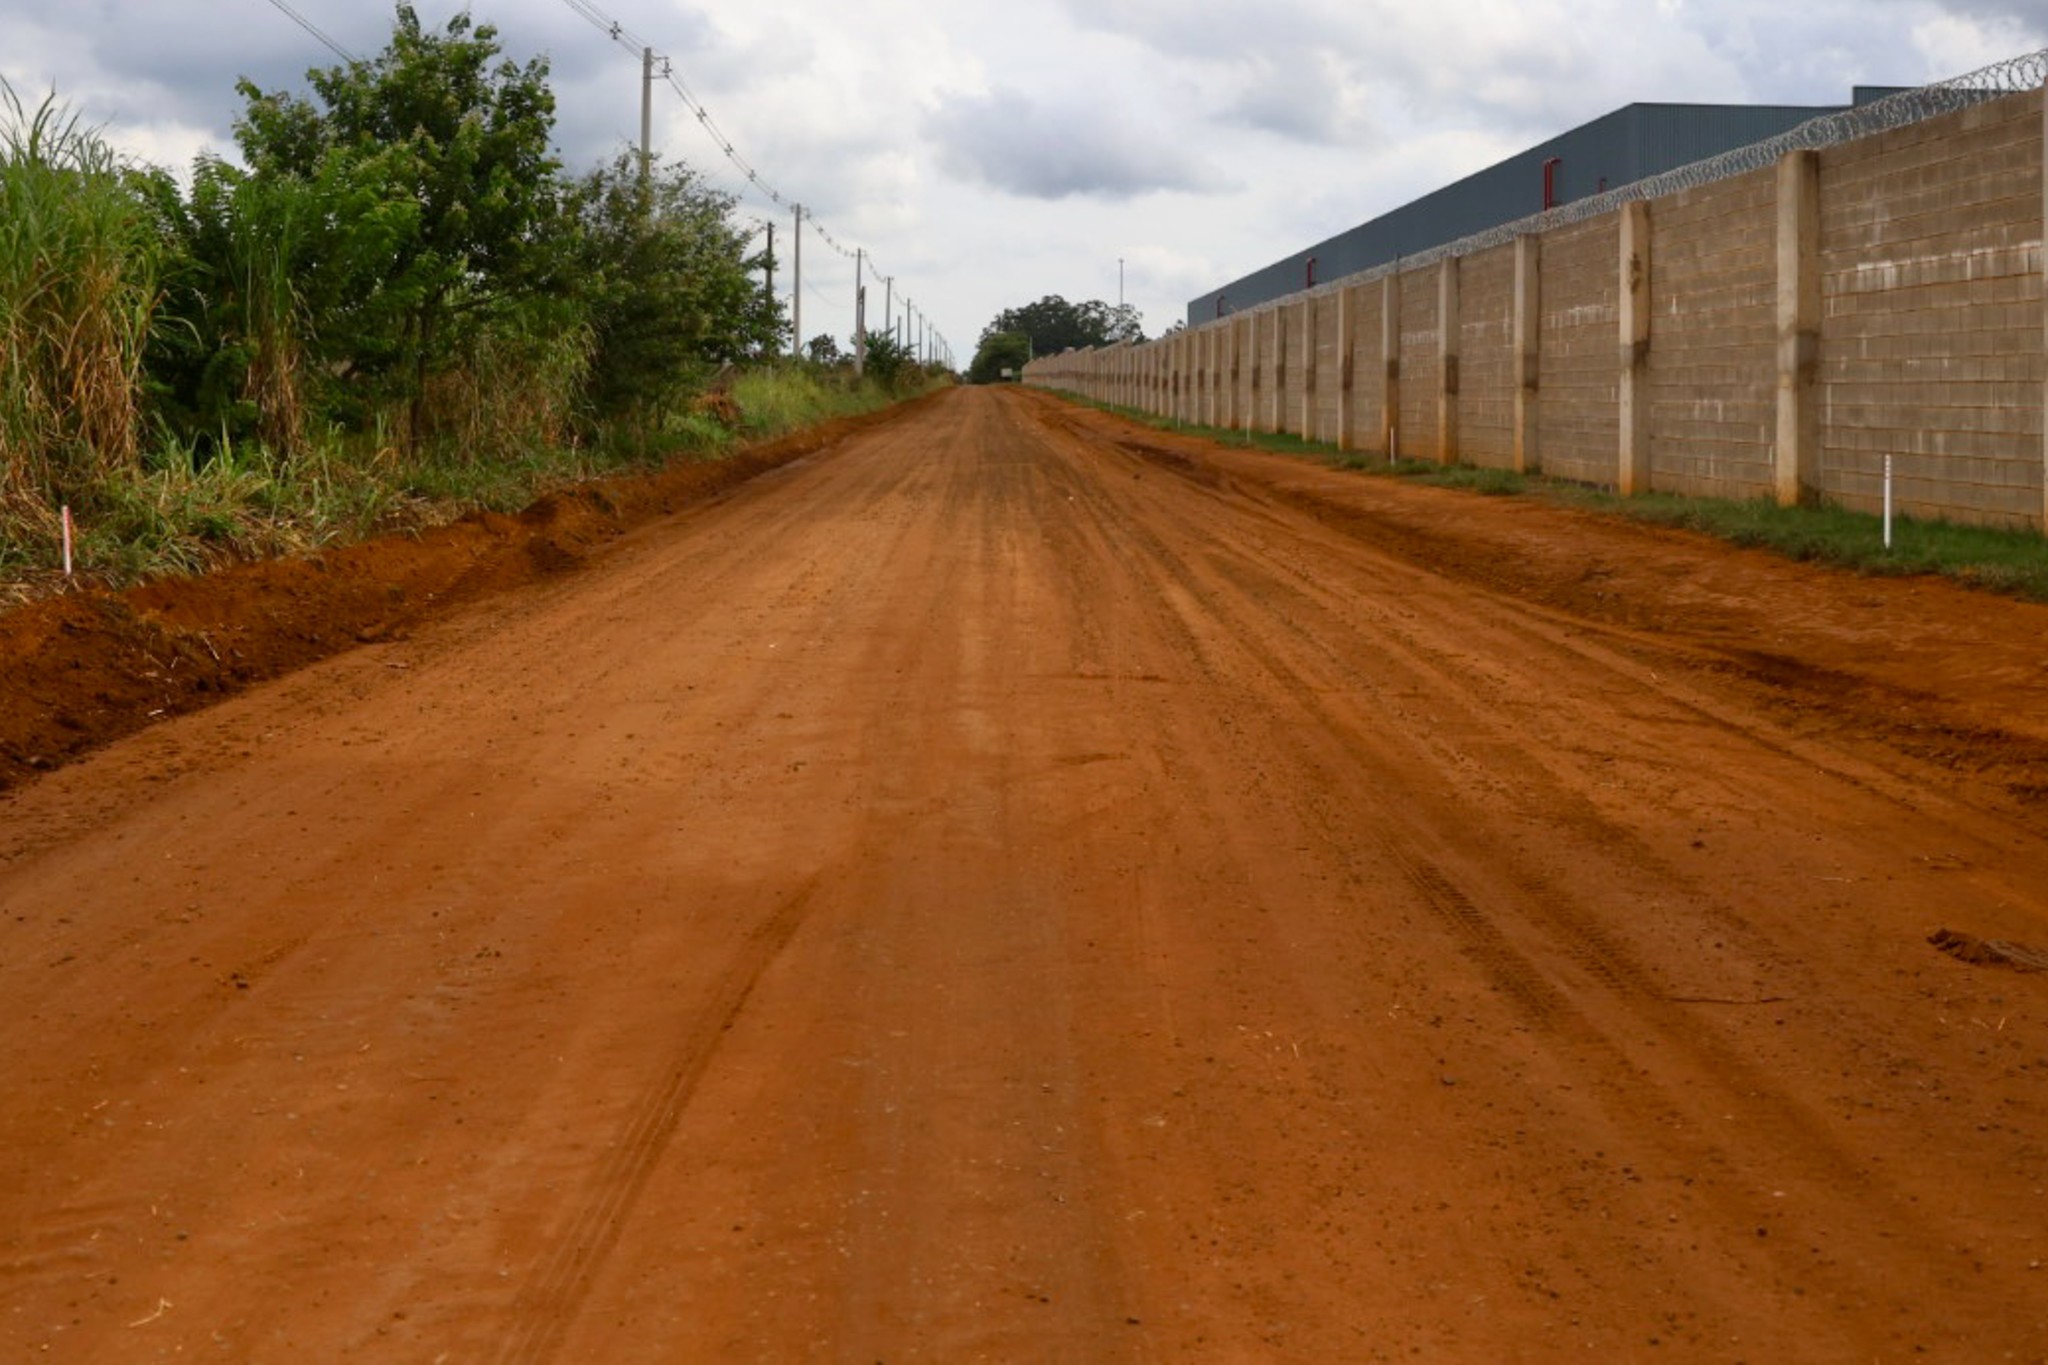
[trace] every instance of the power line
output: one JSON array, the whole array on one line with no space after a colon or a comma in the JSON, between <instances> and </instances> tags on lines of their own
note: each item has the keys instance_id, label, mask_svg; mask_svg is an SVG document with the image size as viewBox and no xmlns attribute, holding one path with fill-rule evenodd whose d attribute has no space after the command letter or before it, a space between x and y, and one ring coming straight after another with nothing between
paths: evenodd
<instances>
[{"instance_id":1,"label":"power line","mask_svg":"<svg viewBox=\"0 0 2048 1365\"><path fill-rule=\"evenodd\" d=\"M355 63L360 59L317 27L283 0L269 0L270 4L347 62Z\"/></svg>"},{"instance_id":2,"label":"power line","mask_svg":"<svg viewBox=\"0 0 2048 1365\"><path fill-rule=\"evenodd\" d=\"M770 183L739 151L731 138L720 128L709 110L677 75L671 58L655 53L660 76L680 98L724 156L746 179L750 187L781 208L794 210L795 202ZM654 52L652 44L626 27L591 0L563 0L569 8L617 44L639 56ZM856 259L862 252L843 243L807 210L802 219L825 244L846 260ZM865 253L871 265L874 260L872 253ZM943 341L934 330L933 338Z\"/></svg>"}]
</instances>

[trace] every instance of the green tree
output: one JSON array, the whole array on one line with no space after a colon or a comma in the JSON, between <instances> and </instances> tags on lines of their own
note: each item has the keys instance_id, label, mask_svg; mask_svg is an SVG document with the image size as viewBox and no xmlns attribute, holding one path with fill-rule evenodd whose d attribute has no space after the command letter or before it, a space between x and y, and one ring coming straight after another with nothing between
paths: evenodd
<instances>
[{"instance_id":1,"label":"green tree","mask_svg":"<svg viewBox=\"0 0 2048 1365\"><path fill-rule=\"evenodd\" d=\"M153 337L149 368L157 414L174 433L196 446L255 437L281 454L297 450L313 413L354 425L366 416L350 382L362 369L390 368L400 353L390 344L404 330L384 284L399 268L400 252L416 233L419 205L404 193L402 157L324 158L314 177L254 174L213 157L199 158L187 194L163 171L147 178L170 247L162 324Z\"/></svg>"},{"instance_id":2,"label":"green tree","mask_svg":"<svg viewBox=\"0 0 2048 1365\"><path fill-rule=\"evenodd\" d=\"M502 61L496 30L458 12L439 34L423 28L412 5L399 3L389 44L375 58L308 72L314 98L263 91L245 79L237 85L247 104L235 132L251 174L259 180L379 186L390 204L409 202L416 209L374 290L334 313L307 319L312 328L348 333L347 347L361 372L396 377L409 404L408 436L421 439L429 375L463 353L498 310L541 283L560 262L555 245L561 183L550 147L555 108L545 59Z\"/></svg>"},{"instance_id":3,"label":"green tree","mask_svg":"<svg viewBox=\"0 0 2048 1365\"><path fill-rule=\"evenodd\" d=\"M922 372L910 347L888 332L868 333L866 340L865 372L887 389L894 389L900 384L911 381Z\"/></svg>"},{"instance_id":4,"label":"green tree","mask_svg":"<svg viewBox=\"0 0 2048 1365\"><path fill-rule=\"evenodd\" d=\"M806 357L813 365L830 366L839 363L844 357L835 338L828 334L819 334L811 339L805 346Z\"/></svg>"},{"instance_id":5,"label":"green tree","mask_svg":"<svg viewBox=\"0 0 2048 1365\"><path fill-rule=\"evenodd\" d=\"M984 329L981 340L985 344L998 333L1018 333L1029 337L1035 356L1050 356L1064 350L1146 340L1138 310L1127 305L1111 305L1095 300L1077 304L1052 294L1035 302L1003 311Z\"/></svg>"},{"instance_id":6,"label":"green tree","mask_svg":"<svg viewBox=\"0 0 2048 1365\"><path fill-rule=\"evenodd\" d=\"M574 289L585 302L596 348L589 384L596 413L656 422L696 389L712 370L778 351L787 332L779 304L767 294L759 277L764 258L749 254L749 235L732 222L733 198L710 188L687 166L657 166L643 183L639 155L623 151L608 165L583 178L571 196L577 232Z\"/></svg>"},{"instance_id":7,"label":"green tree","mask_svg":"<svg viewBox=\"0 0 2048 1365\"><path fill-rule=\"evenodd\" d=\"M1034 356L1030 337L1023 332L1000 331L991 333L984 333L968 373L969 382L979 384L998 382L1005 378L1003 371L1007 369L1017 376Z\"/></svg>"}]
</instances>

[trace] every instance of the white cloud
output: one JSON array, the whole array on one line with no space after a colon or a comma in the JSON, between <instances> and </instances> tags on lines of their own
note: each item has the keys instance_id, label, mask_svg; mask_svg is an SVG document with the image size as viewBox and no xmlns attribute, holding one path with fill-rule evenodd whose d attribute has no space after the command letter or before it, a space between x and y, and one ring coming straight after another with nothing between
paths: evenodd
<instances>
[{"instance_id":1,"label":"white cloud","mask_svg":"<svg viewBox=\"0 0 2048 1365\"><path fill-rule=\"evenodd\" d=\"M1057 0L1026 6L992 0L777 0L594 0L662 51L765 180L810 207L843 243L866 247L965 353L996 311L1049 294L1115 299L1117 258L1126 260L1126 289L1155 332L1181 316L1187 299L1617 106L1639 100L1842 102L1850 85L1939 79L2048 43L2043 0L1539 0L1212 0L1194 17L1181 0ZM238 74L269 88L293 86L333 56L263 0L0 0L0 71L31 101L51 85L134 154L182 163L203 145L230 150ZM548 55L559 105L558 143L572 168L594 163L639 129L639 62L558 0L470 0L477 20L495 24L510 55ZM790 219L723 159L716 142L665 88L656 99L656 142L785 226ZM854 266L812 239L806 248L806 331L848 330ZM293 7L354 52L374 52L390 28L388 3L292 0ZM436 27L465 6L458 0L418 0L421 21ZM233 42L216 37L232 8Z\"/></svg>"},{"instance_id":2,"label":"white cloud","mask_svg":"<svg viewBox=\"0 0 2048 1365\"><path fill-rule=\"evenodd\" d=\"M1983 17L1944 13L1935 15L1913 26L1910 36L1926 70L1951 76L1960 75L1997 63L2038 44L2042 28L2038 18L2031 27L2014 17L1996 15Z\"/></svg>"},{"instance_id":3,"label":"white cloud","mask_svg":"<svg viewBox=\"0 0 2048 1365\"><path fill-rule=\"evenodd\" d=\"M1017 91L1003 89L986 96L958 96L943 103L930 116L926 131L940 151L940 165L952 174L1019 197L1054 201L1082 195L1126 200L1156 190L1199 189L1213 182L1166 132L1143 129L1141 120L1114 105L1069 102L1040 103Z\"/></svg>"}]
</instances>

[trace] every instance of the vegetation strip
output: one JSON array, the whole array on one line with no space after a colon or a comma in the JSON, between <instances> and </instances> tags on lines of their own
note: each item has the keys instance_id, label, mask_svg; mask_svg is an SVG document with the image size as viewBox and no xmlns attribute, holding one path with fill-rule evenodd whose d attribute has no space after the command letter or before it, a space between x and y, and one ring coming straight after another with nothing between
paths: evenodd
<instances>
[{"instance_id":1,"label":"vegetation strip","mask_svg":"<svg viewBox=\"0 0 2048 1365\"><path fill-rule=\"evenodd\" d=\"M1881 518L1832 506L1786 508L1768 500L1734 500L1655 493L1631 497L1560 479L1493 468L1388 458L1281 433L1249 432L1179 422L1134 409L1061 392L1063 400L1107 412L1140 426L1313 460L1330 467L1486 495L1527 497L1548 504L1706 534L1736 545L1769 550L1799 561L1817 562L1879 576L1940 575L1971 586L2037 601L2048 601L2048 540L2035 533L1903 518L1894 521L1894 546L1884 548Z\"/></svg>"},{"instance_id":2,"label":"vegetation strip","mask_svg":"<svg viewBox=\"0 0 2048 1365\"><path fill-rule=\"evenodd\" d=\"M0 606L63 587L64 520L76 520L80 574L103 586L436 524L473 509L512 510L569 481L706 454L918 392L945 379L889 336L870 336L863 375L817 337L811 364L781 359L794 337L769 284L774 267L726 196L688 169L624 153L579 175L566 171L550 150L556 109L546 59L508 60L492 27L459 12L437 32L399 3L388 45L374 56L308 72L304 93L239 84L238 161L203 154L185 175L127 162L55 96L31 109L0 81Z\"/></svg>"}]
</instances>

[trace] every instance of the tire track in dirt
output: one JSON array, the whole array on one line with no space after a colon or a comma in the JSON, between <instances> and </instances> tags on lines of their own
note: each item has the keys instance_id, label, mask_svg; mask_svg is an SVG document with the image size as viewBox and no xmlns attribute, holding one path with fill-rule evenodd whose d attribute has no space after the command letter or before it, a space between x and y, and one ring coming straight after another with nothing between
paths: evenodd
<instances>
[{"instance_id":1,"label":"tire track in dirt","mask_svg":"<svg viewBox=\"0 0 2048 1365\"><path fill-rule=\"evenodd\" d=\"M660 1081L645 1094L621 1129L610 1155L591 1176L574 1209L553 1238L553 1249L521 1288L510 1309L506 1342L496 1358L504 1365L539 1365L555 1358L591 1288L595 1274L617 1244L647 1182L665 1153L724 1035L732 1029L764 973L800 931L817 886L814 878L748 935L697 1011L663 1068Z\"/></svg>"},{"instance_id":2,"label":"tire track in dirt","mask_svg":"<svg viewBox=\"0 0 2048 1365\"><path fill-rule=\"evenodd\" d=\"M1381 806L1365 825L1379 862L1398 868L1409 886L1510 1000L1572 1050L1609 1097L1609 1107L1642 1141L1694 1169L1738 1170L1740 1155L1706 1136L1702 1121L1709 1111L1745 1112L1792 1142L1808 1189L1840 1188L1847 1174L1859 1200L1875 1200L1890 1211L1887 1236L1908 1230L1935 1264L1961 1234L1913 1211L1907 1199L1876 1177L1805 1109L1708 1033L1674 1001L1672 985L1638 961L1566 894L1497 849L1489 861L1503 884L1483 895L1460 886L1440 862L1420 852L1461 827L1461 814L1431 798L1440 772L1411 764L1384 771L1393 751L1361 732L1352 713L1329 705L1330 684L1313 680L1261 641L1277 629L1341 674L1348 664L1329 635L1309 628L1299 613L1320 612L1333 590L1285 581L1260 567L1258 536L1219 537L1201 543L1200 568L1146 528L1177 519L1117 517L1102 511L1105 542L1121 538L1147 562L1130 566L1134 578L1174 584L1181 590L1161 601L1183 617L1181 633L1198 656L1215 657L1200 642L1218 637L1246 651L1262 674L1283 689L1311 722L1306 730L1339 737L1344 754L1382 778L1360 788L1367 802L1382 790L1402 793L1402 808ZM1688 1062L1694 1079L1711 1078L1712 1092L1689 1090L1683 1103L1644 1069L1603 1025L1572 1002L1573 989L1557 981L1479 905L1515 908L1513 922L1580 970ZM1378 614L1376 639L1426 676L1438 703L1458 702L1460 726L1494 728L1484 706L1463 704L1466 680L1388 613ZM1762 1240L1761 1253L1780 1264L1783 1274L1828 1285L1827 1299L1849 1303L1860 1290L1852 1276L1831 1273L1787 1240ZM1521 782L1541 784L1530 805L1585 804L1536 762L1517 762ZM1301 812L1335 848L1356 837L1357 811L1340 824L1304 802ZM1623 830L1598 820L1593 844L1645 853ZM1296 762L1324 776L1323 789L1345 783L1311 748L1297 745ZM1760 749L1783 754L1785 743L1742 724L1728 728ZM1200 478L1190 491L1201 501L1219 498L1220 479ZM1729 1213L1753 1220L1769 1207L1747 1199ZM1652 856L1653 880L1679 880L1678 870ZM1253 706L1264 689L1245 686L1245 703ZM1147 465L1181 473L1178 465L1147 459ZM1527 753L1502 741L1497 753ZM1537 651L1555 642L1526 640ZM1944 1275L1944 1290L1962 1287Z\"/></svg>"}]
</instances>

